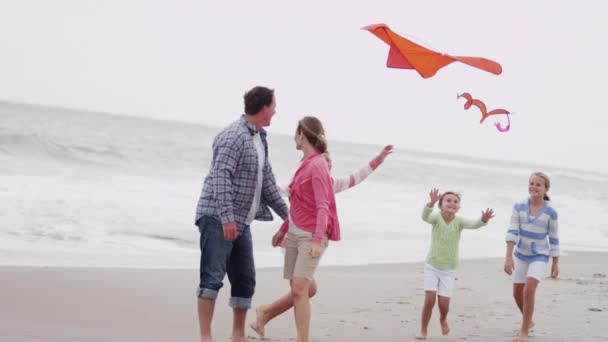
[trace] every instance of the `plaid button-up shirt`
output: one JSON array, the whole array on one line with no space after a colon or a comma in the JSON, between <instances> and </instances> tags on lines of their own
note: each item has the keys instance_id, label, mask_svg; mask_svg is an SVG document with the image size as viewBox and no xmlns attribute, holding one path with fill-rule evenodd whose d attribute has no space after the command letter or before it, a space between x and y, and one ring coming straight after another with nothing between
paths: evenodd
<instances>
[{"instance_id":1,"label":"plaid button-up shirt","mask_svg":"<svg viewBox=\"0 0 608 342\"><path fill-rule=\"evenodd\" d=\"M244 116L230 125L215 137L213 144L213 158L209 173L205 179L196 212L195 223L203 216L210 216L216 218L223 224L236 221L239 232L244 229L249 211L252 205L257 181L258 163L258 157L253 140L253 134L259 134L264 145L265 157L263 172L263 183L260 204L255 216L255 220L272 221L273 217L268 207L272 208L283 220L288 216L288 207L279 192L268 158L268 147L266 139L266 131L261 129L256 133L255 125L249 123Z\"/></svg>"}]
</instances>

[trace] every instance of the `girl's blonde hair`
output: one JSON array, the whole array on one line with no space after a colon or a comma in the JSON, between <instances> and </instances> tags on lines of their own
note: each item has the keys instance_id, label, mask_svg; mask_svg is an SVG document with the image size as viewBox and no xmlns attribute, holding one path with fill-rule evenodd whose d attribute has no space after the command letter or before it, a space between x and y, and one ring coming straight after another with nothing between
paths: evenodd
<instances>
[{"instance_id":1,"label":"girl's blonde hair","mask_svg":"<svg viewBox=\"0 0 608 342\"><path fill-rule=\"evenodd\" d=\"M541 172L533 172L530 176L530 178L534 176L541 178L544 181L547 192L549 191L550 185L550 179L545 173ZM548 201L550 200L549 196L545 193L544 197L543 199Z\"/></svg>"}]
</instances>

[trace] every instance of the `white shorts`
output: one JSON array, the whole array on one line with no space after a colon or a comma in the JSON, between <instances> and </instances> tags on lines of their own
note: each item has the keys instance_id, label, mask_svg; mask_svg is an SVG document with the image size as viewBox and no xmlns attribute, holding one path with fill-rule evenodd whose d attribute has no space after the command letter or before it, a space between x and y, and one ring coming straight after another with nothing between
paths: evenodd
<instances>
[{"instance_id":1,"label":"white shorts","mask_svg":"<svg viewBox=\"0 0 608 342\"><path fill-rule=\"evenodd\" d=\"M453 293L455 285L455 272L448 270L441 270L434 267L428 264L425 264L424 269L424 291L433 291L437 292L437 295L445 297L451 297Z\"/></svg>"},{"instance_id":2,"label":"white shorts","mask_svg":"<svg viewBox=\"0 0 608 342\"><path fill-rule=\"evenodd\" d=\"M526 277L531 277L536 279L540 282L544 275L545 270L548 262L540 261L536 261L530 262L524 261L520 259L514 255L513 258L514 265L514 269L512 275L513 283L522 284L526 282Z\"/></svg>"}]
</instances>

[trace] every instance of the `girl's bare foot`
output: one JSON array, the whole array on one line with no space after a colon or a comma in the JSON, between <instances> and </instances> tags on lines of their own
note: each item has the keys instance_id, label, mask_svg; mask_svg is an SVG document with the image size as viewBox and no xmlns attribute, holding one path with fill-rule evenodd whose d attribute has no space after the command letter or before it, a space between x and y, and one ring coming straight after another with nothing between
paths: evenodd
<instances>
[{"instance_id":1,"label":"girl's bare foot","mask_svg":"<svg viewBox=\"0 0 608 342\"><path fill-rule=\"evenodd\" d=\"M445 320L440 320L440 322L443 336L444 335L448 335L450 331L449 325L448 324L447 319L443 319Z\"/></svg>"},{"instance_id":2,"label":"girl's bare foot","mask_svg":"<svg viewBox=\"0 0 608 342\"><path fill-rule=\"evenodd\" d=\"M425 340L427 336L427 332L421 332L415 336L415 339L420 340Z\"/></svg>"},{"instance_id":3,"label":"girl's bare foot","mask_svg":"<svg viewBox=\"0 0 608 342\"><path fill-rule=\"evenodd\" d=\"M255 331L259 336L262 340L265 339L265 332L264 327L267 322L265 318L266 318L265 310L266 306L261 306L257 308L256 309L256 321L250 324L251 329Z\"/></svg>"}]
</instances>

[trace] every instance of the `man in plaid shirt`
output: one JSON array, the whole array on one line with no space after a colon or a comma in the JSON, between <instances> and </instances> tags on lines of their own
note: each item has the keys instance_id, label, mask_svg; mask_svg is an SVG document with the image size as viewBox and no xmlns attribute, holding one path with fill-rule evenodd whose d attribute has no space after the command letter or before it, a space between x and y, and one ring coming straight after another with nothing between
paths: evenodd
<instances>
[{"instance_id":1,"label":"man in plaid shirt","mask_svg":"<svg viewBox=\"0 0 608 342\"><path fill-rule=\"evenodd\" d=\"M230 305L234 310L232 341L248 341L244 332L247 311L251 306L251 301L255 287L255 272L250 224L254 220L271 221L273 217L268 207L272 208L283 220L288 216L288 208L280 194L269 161L265 127L269 126L275 111L276 104L273 90L263 87L255 87L244 95L245 114L217 135L213 143L213 158L209 174L205 179L197 207L195 224L199 227L201 256L200 263L200 281L198 289L198 311L201 337L204 342L211 341L211 325L215 303L219 290L223 285L222 281L227 272L231 287Z\"/></svg>"}]
</instances>

